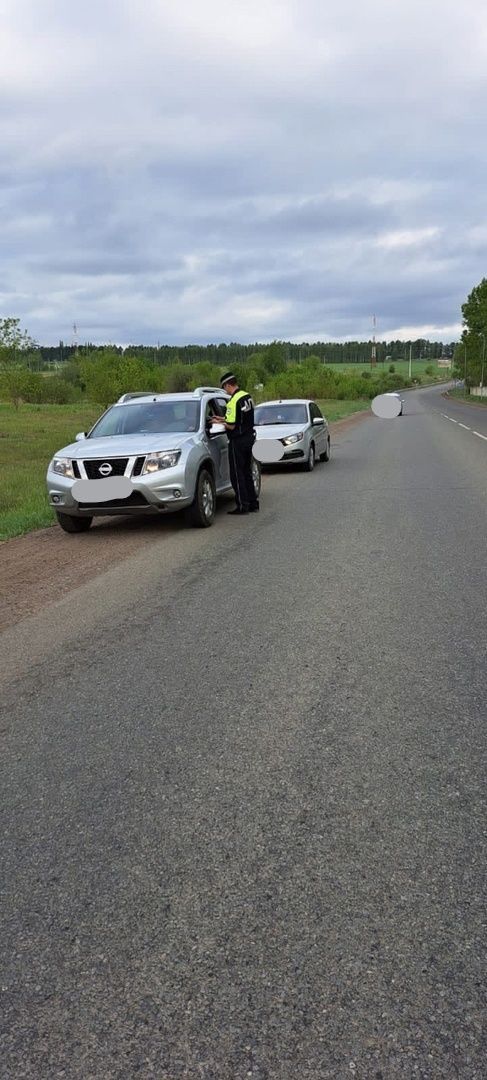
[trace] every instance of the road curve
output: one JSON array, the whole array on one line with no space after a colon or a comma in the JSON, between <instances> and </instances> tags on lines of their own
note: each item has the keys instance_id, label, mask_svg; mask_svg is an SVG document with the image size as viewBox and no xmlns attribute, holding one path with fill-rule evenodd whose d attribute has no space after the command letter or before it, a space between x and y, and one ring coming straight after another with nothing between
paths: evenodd
<instances>
[{"instance_id":1,"label":"road curve","mask_svg":"<svg viewBox=\"0 0 487 1080\"><path fill-rule=\"evenodd\" d=\"M161 522L148 533L102 524L85 537L92 544L128 543L127 555L5 630L0 639L2 817L2 1014L1 1077L216 1079L418 1078L476 1080L485 1076L485 606L487 442L448 419L449 405L436 388L407 394L405 416L389 422L371 417L338 433L331 462L313 472L265 475L261 514L229 519L223 504L213 530L186 531L181 523ZM62 536L66 574L76 548Z\"/></svg>"}]
</instances>

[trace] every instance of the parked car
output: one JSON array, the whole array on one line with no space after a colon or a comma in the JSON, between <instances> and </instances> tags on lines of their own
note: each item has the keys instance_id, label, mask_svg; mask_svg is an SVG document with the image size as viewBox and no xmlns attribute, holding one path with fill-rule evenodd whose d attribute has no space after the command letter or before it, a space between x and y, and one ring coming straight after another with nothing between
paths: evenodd
<instances>
[{"instance_id":1,"label":"parked car","mask_svg":"<svg viewBox=\"0 0 487 1080\"><path fill-rule=\"evenodd\" d=\"M78 433L75 442L59 450L49 464L47 478L49 500L60 525L67 533L78 533L87 530L94 516L154 514L185 509L192 525L206 527L213 523L217 496L231 491L227 437L222 425L210 425L209 416L224 416L228 397L219 388L199 387L195 391L177 394L125 394L101 416L88 433ZM260 465L256 460L252 465L256 497L260 492L261 478Z\"/></svg>"},{"instance_id":2,"label":"parked car","mask_svg":"<svg viewBox=\"0 0 487 1080\"><path fill-rule=\"evenodd\" d=\"M264 402L255 408L255 427L257 439L278 439L286 449L280 463L301 462L307 471L312 471L317 458L322 461L329 462L331 453L330 435L327 421L314 401L307 399L288 399L288 400Z\"/></svg>"},{"instance_id":3,"label":"parked car","mask_svg":"<svg viewBox=\"0 0 487 1080\"><path fill-rule=\"evenodd\" d=\"M404 409L404 400L401 395L399 391L394 391L392 392L386 392L385 396L392 396L398 399L400 403L400 410L399 415L402 416Z\"/></svg>"}]
</instances>

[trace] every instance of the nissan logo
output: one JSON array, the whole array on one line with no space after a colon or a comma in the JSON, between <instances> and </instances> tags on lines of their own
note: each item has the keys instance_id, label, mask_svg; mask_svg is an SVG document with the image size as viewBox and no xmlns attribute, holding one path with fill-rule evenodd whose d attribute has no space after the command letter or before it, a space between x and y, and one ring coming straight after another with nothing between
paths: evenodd
<instances>
[{"instance_id":1,"label":"nissan logo","mask_svg":"<svg viewBox=\"0 0 487 1080\"><path fill-rule=\"evenodd\" d=\"M112 471L112 467L110 463L106 462L101 465L100 464L99 470L98 470L101 475L105 477L110 475Z\"/></svg>"}]
</instances>

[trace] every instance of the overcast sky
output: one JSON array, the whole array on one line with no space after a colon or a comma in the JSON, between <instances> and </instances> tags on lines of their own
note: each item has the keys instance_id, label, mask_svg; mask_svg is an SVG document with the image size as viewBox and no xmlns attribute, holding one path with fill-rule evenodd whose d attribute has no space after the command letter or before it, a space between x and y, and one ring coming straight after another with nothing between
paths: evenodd
<instances>
[{"instance_id":1,"label":"overcast sky","mask_svg":"<svg viewBox=\"0 0 487 1080\"><path fill-rule=\"evenodd\" d=\"M487 10L484 0L285 0L51 0L2 0L0 39L0 200L0 317L14 315L40 343L72 342L75 322L79 341L131 343L367 339L376 314L378 337L454 340L461 331L461 303L487 272Z\"/></svg>"}]
</instances>

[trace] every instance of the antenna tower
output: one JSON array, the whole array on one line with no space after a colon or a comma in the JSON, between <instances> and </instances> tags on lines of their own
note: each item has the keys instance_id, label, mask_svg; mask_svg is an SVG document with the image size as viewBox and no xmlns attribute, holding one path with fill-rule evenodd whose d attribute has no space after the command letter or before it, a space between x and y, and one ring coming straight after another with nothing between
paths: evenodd
<instances>
[{"instance_id":1,"label":"antenna tower","mask_svg":"<svg viewBox=\"0 0 487 1080\"><path fill-rule=\"evenodd\" d=\"M377 362L376 357L376 317L374 313L373 318L373 334L371 356L371 367L375 367Z\"/></svg>"}]
</instances>

